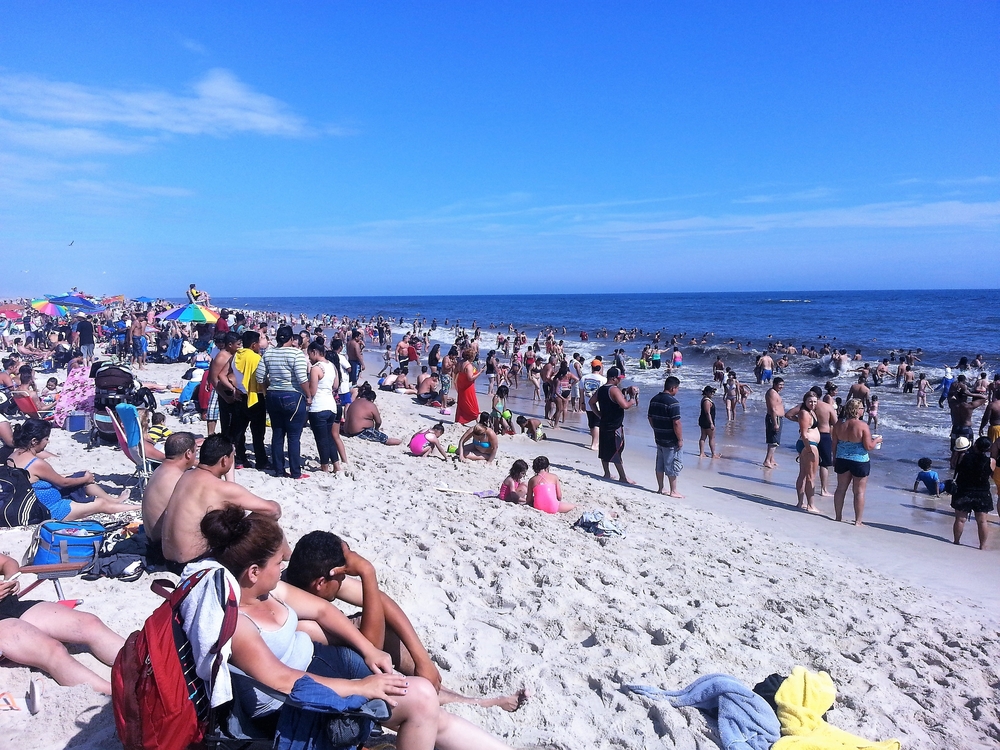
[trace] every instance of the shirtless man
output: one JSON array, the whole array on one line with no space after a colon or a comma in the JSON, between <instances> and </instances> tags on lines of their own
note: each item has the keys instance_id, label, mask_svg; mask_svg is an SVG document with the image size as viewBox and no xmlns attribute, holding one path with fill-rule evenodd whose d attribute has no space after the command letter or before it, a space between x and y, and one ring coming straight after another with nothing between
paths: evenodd
<instances>
[{"instance_id":1,"label":"shirtless man","mask_svg":"<svg viewBox=\"0 0 1000 750\"><path fill-rule=\"evenodd\" d=\"M721 385L725 383L725 374L726 370L725 363L719 354L713 366L713 380Z\"/></svg>"},{"instance_id":2,"label":"shirtless man","mask_svg":"<svg viewBox=\"0 0 1000 750\"><path fill-rule=\"evenodd\" d=\"M991 391L992 399L986 408L979 427L979 436L988 436L992 443L997 444L1000 440L1000 390L996 389ZM987 435L987 426L989 430Z\"/></svg>"},{"instance_id":3,"label":"shirtless man","mask_svg":"<svg viewBox=\"0 0 1000 750\"><path fill-rule=\"evenodd\" d=\"M760 376L757 382L761 384L771 382L773 378L774 362L770 354L765 353L759 360Z\"/></svg>"},{"instance_id":4,"label":"shirtless man","mask_svg":"<svg viewBox=\"0 0 1000 750\"><path fill-rule=\"evenodd\" d=\"M441 676L406 615L395 601L379 590L376 572L371 563L353 551L337 535L324 531L313 531L301 538L292 553L285 575L286 582L331 602L338 600L362 609L359 615L352 618L364 636L376 647L390 653L394 667L405 675L425 677L438 690L439 704L462 703L488 707L500 707L507 711L514 711L521 707L530 695L523 689L511 695L487 699L466 696L441 686ZM311 622L303 621L303 628L315 642L327 643L326 635Z\"/></svg>"},{"instance_id":5,"label":"shirtless man","mask_svg":"<svg viewBox=\"0 0 1000 750\"><path fill-rule=\"evenodd\" d=\"M848 393L847 399L857 399L862 401L866 409L870 406L870 390L866 384L867 379L864 373L858 375L858 382L852 385Z\"/></svg>"},{"instance_id":6,"label":"shirtless man","mask_svg":"<svg viewBox=\"0 0 1000 750\"><path fill-rule=\"evenodd\" d=\"M341 431L344 436L351 437L357 437L386 445L399 445L402 441L398 438L391 438L380 430L382 419L379 411L374 402L376 397L375 391L363 386L359 389L357 399L352 402L347 410L344 424Z\"/></svg>"},{"instance_id":7,"label":"shirtless man","mask_svg":"<svg viewBox=\"0 0 1000 750\"><path fill-rule=\"evenodd\" d=\"M360 331L354 330L346 346L348 359L350 366L350 381L352 385L356 385L361 372L365 369L363 352L364 346L363 335Z\"/></svg>"},{"instance_id":8,"label":"shirtless man","mask_svg":"<svg viewBox=\"0 0 1000 750\"><path fill-rule=\"evenodd\" d=\"M131 344L131 363L140 369L144 366L145 353L143 345L146 323L144 316L136 314L130 324L128 337Z\"/></svg>"},{"instance_id":9,"label":"shirtless man","mask_svg":"<svg viewBox=\"0 0 1000 750\"><path fill-rule=\"evenodd\" d=\"M782 424L785 412L784 404L780 394L784 386L784 380L780 377L774 377L771 388L765 393L765 400L767 411L765 419L765 434L767 446L765 458L762 465L766 468L777 468L778 465L774 459L775 450L780 444Z\"/></svg>"},{"instance_id":10,"label":"shirtless man","mask_svg":"<svg viewBox=\"0 0 1000 750\"><path fill-rule=\"evenodd\" d=\"M222 480L224 476L231 471L235 461L235 451L232 442L223 435L209 435L201 446L199 461L195 468L183 474L177 481L161 520L161 540L164 557L170 561L184 564L205 555L209 550L200 529L200 522L209 511L222 508L227 504L236 505L248 511L257 511L278 519L281 515L281 507L275 502L260 498L234 482Z\"/></svg>"},{"instance_id":11,"label":"shirtless man","mask_svg":"<svg viewBox=\"0 0 1000 750\"><path fill-rule=\"evenodd\" d=\"M972 394L964 390L956 390L948 399L952 419L951 442L952 453L951 462L951 468L955 470L959 456L959 452L955 450L956 440L960 437L967 437L971 444L975 442L975 437L972 426L974 411L985 403L987 397L982 394Z\"/></svg>"},{"instance_id":12,"label":"shirtless man","mask_svg":"<svg viewBox=\"0 0 1000 750\"><path fill-rule=\"evenodd\" d=\"M175 432L168 437L164 446L164 459L160 466L153 472L146 486L142 500L142 521L148 541L155 547L159 554L153 557L162 557L162 550L160 546L162 518L173 491L180 477L188 470L196 466L198 462L194 435L189 432Z\"/></svg>"}]
</instances>

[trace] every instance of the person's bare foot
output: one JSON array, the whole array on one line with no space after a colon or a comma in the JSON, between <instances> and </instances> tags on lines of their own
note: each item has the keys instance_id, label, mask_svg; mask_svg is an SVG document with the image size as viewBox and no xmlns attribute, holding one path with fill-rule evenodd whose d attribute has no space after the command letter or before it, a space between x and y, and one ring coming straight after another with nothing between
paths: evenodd
<instances>
[{"instance_id":1,"label":"person's bare foot","mask_svg":"<svg viewBox=\"0 0 1000 750\"><path fill-rule=\"evenodd\" d=\"M673 498L682 499L686 497L681 494L675 491L673 492L667 493L668 496Z\"/></svg>"},{"instance_id":2,"label":"person's bare foot","mask_svg":"<svg viewBox=\"0 0 1000 750\"><path fill-rule=\"evenodd\" d=\"M626 477L619 478L619 482L631 485L636 485L636 481L630 479Z\"/></svg>"},{"instance_id":3,"label":"person's bare foot","mask_svg":"<svg viewBox=\"0 0 1000 750\"><path fill-rule=\"evenodd\" d=\"M120 493L116 498L120 501L127 501L130 497L131 492L131 488L127 488Z\"/></svg>"},{"instance_id":4,"label":"person's bare foot","mask_svg":"<svg viewBox=\"0 0 1000 750\"><path fill-rule=\"evenodd\" d=\"M818 494L819 497L833 497L833 493L831 493L825 490L821 490Z\"/></svg>"},{"instance_id":5,"label":"person's bare foot","mask_svg":"<svg viewBox=\"0 0 1000 750\"><path fill-rule=\"evenodd\" d=\"M531 696L531 691L527 688L523 688L513 694L492 699L488 699L480 702L480 705L486 707L499 707L508 712L515 712L527 703Z\"/></svg>"},{"instance_id":6,"label":"person's bare foot","mask_svg":"<svg viewBox=\"0 0 1000 750\"><path fill-rule=\"evenodd\" d=\"M856 520L854 523L855 527L861 527L865 525L860 521Z\"/></svg>"},{"instance_id":7,"label":"person's bare foot","mask_svg":"<svg viewBox=\"0 0 1000 750\"><path fill-rule=\"evenodd\" d=\"M806 510L811 513L819 513L822 511L813 505L806 506Z\"/></svg>"}]
</instances>

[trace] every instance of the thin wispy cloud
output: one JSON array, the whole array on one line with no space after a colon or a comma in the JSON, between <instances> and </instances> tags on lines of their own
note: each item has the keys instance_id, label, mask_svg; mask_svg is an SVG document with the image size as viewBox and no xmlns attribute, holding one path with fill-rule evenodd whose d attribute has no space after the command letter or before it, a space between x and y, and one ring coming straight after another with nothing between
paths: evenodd
<instances>
[{"instance_id":1,"label":"thin wispy cloud","mask_svg":"<svg viewBox=\"0 0 1000 750\"><path fill-rule=\"evenodd\" d=\"M0 140L35 150L61 155L100 154L131 154L141 150L146 146L143 139L125 139L106 134L92 128L68 127L57 127L31 122L16 122L0 117Z\"/></svg>"},{"instance_id":2,"label":"thin wispy cloud","mask_svg":"<svg viewBox=\"0 0 1000 750\"><path fill-rule=\"evenodd\" d=\"M193 39L187 38L181 38L180 45L189 51L201 55L205 55L209 53L205 46Z\"/></svg>"},{"instance_id":3,"label":"thin wispy cloud","mask_svg":"<svg viewBox=\"0 0 1000 750\"><path fill-rule=\"evenodd\" d=\"M732 200L737 204L763 204L781 202L801 202L828 199L834 196L836 192L826 187L817 187L809 189L783 193L764 194L752 195Z\"/></svg>"},{"instance_id":4,"label":"thin wispy cloud","mask_svg":"<svg viewBox=\"0 0 1000 750\"><path fill-rule=\"evenodd\" d=\"M213 69L193 85L189 94L177 94L161 90L127 90L89 86L74 83L53 81L29 75L0 75L0 109L33 121L90 126L120 126L132 129L171 134L224 136L236 133L254 133L273 136L304 137L316 133L305 120L278 99L256 91L227 69Z\"/></svg>"}]
</instances>

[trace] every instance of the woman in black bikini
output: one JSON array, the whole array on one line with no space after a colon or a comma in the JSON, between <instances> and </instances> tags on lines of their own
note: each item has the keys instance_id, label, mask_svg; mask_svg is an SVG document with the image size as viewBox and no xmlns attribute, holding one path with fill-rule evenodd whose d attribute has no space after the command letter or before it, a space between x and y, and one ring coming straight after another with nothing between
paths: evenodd
<instances>
[{"instance_id":1,"label":"woman in black bikini","mask_svg":"<svg viewBox=\"0 0 1000 750\"><path fill-rule=\"evenodd\" d=\"M815 477L819 462L818 450L820 435L818 428L819 423L814 410L818 400L814 392L808 391L805 395L798 413L798 420L800 437L796 444L799 455L799 474L796 481L797 507L812 512L819 512L813 502L815 491Z\"/></svg>"}]
</instances>

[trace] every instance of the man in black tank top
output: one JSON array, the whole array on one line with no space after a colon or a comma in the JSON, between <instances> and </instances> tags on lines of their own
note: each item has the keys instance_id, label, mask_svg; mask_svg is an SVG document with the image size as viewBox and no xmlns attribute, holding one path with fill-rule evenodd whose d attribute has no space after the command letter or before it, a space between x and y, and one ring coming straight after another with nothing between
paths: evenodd
<instances>
[{"instance_id":1,"label":"man in black tank top","mask_svg":"<svg viewBox=\"0 0 1000 750\"><path fill-rule=\"evenodd\" d=\"M631 484L636 484L626 476L622 461L622 453L625 446L625 439L623 426L624 412L637 404L638 391L634 387L626 388L624 392L618 387L623 377L621 371L615 367L608 369L606 384L600 387L590 400L590 407L599 417L598 433L599 455L604 471L604 478L611 479L610 464L614 464L618 472L619 481Z\"/></svg>"}]
</instances>

